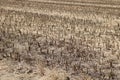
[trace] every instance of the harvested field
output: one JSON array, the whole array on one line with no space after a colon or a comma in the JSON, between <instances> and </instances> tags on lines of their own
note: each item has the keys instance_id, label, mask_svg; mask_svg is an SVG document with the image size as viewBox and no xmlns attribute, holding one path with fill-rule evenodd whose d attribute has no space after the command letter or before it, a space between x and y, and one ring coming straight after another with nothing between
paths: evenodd
<instances>
[{"instance_id":1,"label":"harvested field","mask_svg":"<svg viewBox=\"0 0 120 80\"><path fill-rule=\"evenodd\" d=\"M119 3L120 1L116 0L88 0L90 1L84 0L43 0L0 0L0 80L120 80L120 22L120 8Z\"/></svg>"}]
</instances>

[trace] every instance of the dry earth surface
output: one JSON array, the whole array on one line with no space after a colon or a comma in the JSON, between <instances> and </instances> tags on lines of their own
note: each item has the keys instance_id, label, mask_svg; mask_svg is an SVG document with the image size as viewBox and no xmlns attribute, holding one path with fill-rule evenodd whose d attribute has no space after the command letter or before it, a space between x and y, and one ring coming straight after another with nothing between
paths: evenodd
<instances>
[{"instance_id":1,"label":"dry earth surface","mask_svg":"<svg viewBox=\"0 0 120 80\"><path fill-rule=\"evenodd\" d=\"M0 0L0 80L120 80L120 5L120 1L118 0L61 0Z\"/></svg>"}]
</instances>

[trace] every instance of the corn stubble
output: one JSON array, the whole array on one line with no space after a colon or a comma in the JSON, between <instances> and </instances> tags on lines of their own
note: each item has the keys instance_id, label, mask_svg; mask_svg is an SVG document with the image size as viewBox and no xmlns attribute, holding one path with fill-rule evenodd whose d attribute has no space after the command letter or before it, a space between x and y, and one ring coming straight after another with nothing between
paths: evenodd
<instances>
[{"instance_id":1,"label":"corn stubble","mask_svg":"<svg viewBox=\"0 0 120 80\"><path fill-rule=\"evenodd\" d=\"M51 7L47 7L43 6L43 12L46 8L46 12L48 10L49 14L43 14L31 12L12 10L1 8L0 11L0 60L10 61L14 64L17 64L14 66L9 65L10 67L8 68L10 68L9 72L13 72L17 74L24 74L33 76L33 74L37 74L41 76L38 80L119 80L120 78L120 61L119 63L120 57L120 36L119 38L120 33L119 29L120 25L118 19L119 15L113 13L114 9L93 8L93 7L88 8L77 6L68 6L62 6L63 7L61 10L61 6L56 5L57 8L53 10L54 5L51 5ZM69 12L68 16L63 15L65 14L60 13L60 11ZM48 15L55 11L57 11L57 15ZM39 9L42 4L40 6L39 3L36 3ZM108 10L105 13L104 14L104 10ZM74 10L70 11L69 10L70 8ZM119 10L118 12L116 8L116 12L119 13ZM31 6L28 3L27 6ZM106 14L108 11L110 13ZM26 79L24 80L28 80L30 79ZM36 9L36 6L32 6L35 7ZM48 6L50 5L49 3ZM95 11L93 10L96 9ZM82 11L84 12L79 12ZM92 11L94 12L89 12ZM38 79L33 79L36 80Z\"/></svg>"}]
</instances>

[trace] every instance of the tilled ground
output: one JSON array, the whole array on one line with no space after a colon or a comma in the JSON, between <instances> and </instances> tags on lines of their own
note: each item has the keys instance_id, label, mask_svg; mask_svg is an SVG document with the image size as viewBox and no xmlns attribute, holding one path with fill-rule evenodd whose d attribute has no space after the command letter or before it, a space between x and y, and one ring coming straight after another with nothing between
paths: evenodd
<instances>
[{"instance_id":1,"label":"tilled ground","mask_svg":"<svg viewBox=\"0 0 120 80\"><path fill-rule=\"evenodd\" d=\"M58 71L52 69L61 69L65 71L69 74L70 80L86 80L86 78L89 80L119 80L120 70L119 72L120 66L120 61L119 63L120 56L119 52L120 47L119 34L120 34L119 29L119 20L118 16L119 12L117 8L116 10L117 14L113 14L112 11L114 9L109 9L105 12L101 11L105 9L99 9L100 13L92 12L93 7L88 9L84 7L84 8L80 9L79 14L83 15L82 17L76 13L71 12L81 7L70 7L74 10L69 11L68 6L63 6L63 9L59 6L55 5L55 4L50 7L50 4L41 8L36 8L36 6L27 4L25 6L17 5L13 1L14 6L6 3L7 6L1 5L0 10L0 66L0 79L3 80L49 80L53 80L53 78L56 80L69 80L68 77L63 77L64 79L56 77L57 76L64 76ZM60 10L64 10L65 8L65 14L70 13L67 15L60 13ZM84 14L85 13L83 9L87 9L88 13ZM45 70L48 70L48 73L45 73ZM44 5L41 3L35 3L39 5L39 4ZM30 7L35 6L31 10ZM57 7L54 11L53 7ZM27 9L26 6L30 6ZM95 13L97 17L94 16ZM55 74L50 74L53 72ZM59 75L54 75L57 73ZM51 76L55 76L53 77L51 79ZM56 15L53 14L56 12ZM58 11L55 10L59 9ZM49 13L42 13L47 12ZM72 14L72 19L71 17Z\"/></svg>"}]
</instances>

